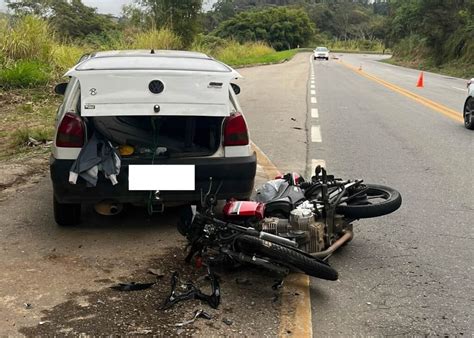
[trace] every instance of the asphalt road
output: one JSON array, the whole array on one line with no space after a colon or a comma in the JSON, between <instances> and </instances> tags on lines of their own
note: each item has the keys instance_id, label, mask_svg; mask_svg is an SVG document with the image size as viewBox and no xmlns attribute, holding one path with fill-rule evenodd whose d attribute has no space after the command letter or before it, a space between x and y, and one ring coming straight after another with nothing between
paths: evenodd
<instances>
[{"instance_id":1,"label":"asphalt road","mask_svg":"<svg viewBox=\"0 0 474 338\"><path fill-rule=\"evenodd\" d=\"M313 160L324 160L330 172L345 178L362 178L367 182L392 186L402 193L404 206L396 213L379 218L356 222L354 240L331 258L330 263L340 271L340 282L311 281L313 335L401 335L406 334L471 335L474 331L472 315L474 302L473 278L474 160L472 155L474 133L465 129L461 124L413 100L364 77L335 60L312 62L307 54L300 54L287 64L242 70L242 101L254 141L284 171L289 169L303 172L312 166ZM415 87L419 72L376 62L384 56L343 55L344 62L358 67L362 65L363 71L461 112L466 93L464 80L425 73L425 88L419 89ZM314 89L311 80L311 63L314 64Z\"/></svg>"}]
</instances>

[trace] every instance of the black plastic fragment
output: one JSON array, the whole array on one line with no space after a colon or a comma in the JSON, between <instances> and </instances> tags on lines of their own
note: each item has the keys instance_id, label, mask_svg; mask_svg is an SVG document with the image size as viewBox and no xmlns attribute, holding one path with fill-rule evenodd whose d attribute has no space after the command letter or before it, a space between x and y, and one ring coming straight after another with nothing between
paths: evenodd
<instances>
[{"instance_id":1,"label":"black plastic fragment","mask_svg":"<svg viewBox=\"0 0 474 338\"><path fill-rule=\"evenodd\" d=\"M144 290L149 288L153 286L155 283L137 283L133 282L129 283L120 283L109 288L119 291L135 291Z\"/></svg>"}]
</instances>

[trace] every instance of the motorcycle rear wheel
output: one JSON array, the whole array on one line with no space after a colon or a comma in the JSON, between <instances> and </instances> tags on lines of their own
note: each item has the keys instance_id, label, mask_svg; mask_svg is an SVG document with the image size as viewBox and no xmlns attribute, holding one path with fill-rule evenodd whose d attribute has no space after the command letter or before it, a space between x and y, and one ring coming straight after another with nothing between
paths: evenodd
<instances>
[{"instance_id":1,"label":"motorcycle rear wheel","mask_svg":"<svg viewBox=\"0 0 474 338\"><path fill-rule=\"evenodd\" d=\"M370 184L366 184L368 189L366 194L354 201L349 202L348 204L340 205L336 208L336 212L343 215L348 218L360 219L377 217L389 214L397 210L401 206L402 200L401 194L396 190L387 186Z\"/></svg>"},{"instance_id":2,"label":"motorcycle rear wheel","mask_svg":"<svg viewBox=\"0 0 474 338\"><path fill-rule=\"evenodd\" d=\"M242 235L236 239L239 248L244 252L252 255L254 254L271 259L279 264L287 266L291 268L295 268L311 276L322 279L334 281L338 279L338 272L325 262L310 255L297 250L274 243L263 240L259 238L246 235Z\"/></svg>"}]
</instances>

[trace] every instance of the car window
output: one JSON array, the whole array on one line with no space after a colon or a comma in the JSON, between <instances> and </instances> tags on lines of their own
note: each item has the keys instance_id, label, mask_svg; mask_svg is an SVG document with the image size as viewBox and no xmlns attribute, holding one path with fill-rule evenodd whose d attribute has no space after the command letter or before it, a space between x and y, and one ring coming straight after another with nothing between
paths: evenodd
<instances>
[{"instance_id":1,"label":"car window","mask_svg":"<svg viewBox=\"0 0 474 338\"><path fill-rule=\"evenodd\" d=\"M239 105L237 104L235 99L230 90L229 93L229 99L231 103L230 108L230 114L235 113L239 111Z\"/></svg>"},{"instance_id":2,"label":"car window","mask_svg":"<svg viewBox=\"0 0 474 338\"><path fill-rule=\"evenodd\" d=\"M68 86L65 94L64 109L65 111L70 112L79 112L80 114L80 105L79 107L80 99L80 84L77 78L72 78Z\"/></svg>"}]
</instances>

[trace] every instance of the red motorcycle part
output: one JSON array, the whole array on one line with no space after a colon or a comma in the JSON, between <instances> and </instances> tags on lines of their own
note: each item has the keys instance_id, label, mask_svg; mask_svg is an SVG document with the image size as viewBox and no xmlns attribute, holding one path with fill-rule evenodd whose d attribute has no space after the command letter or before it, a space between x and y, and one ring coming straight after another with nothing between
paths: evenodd
<instances>
[{"instance_id":1,"label":"red motorcycle part","mask_svg":"<svg viewBox=\"0 0 474 338\"><path fill-rule=\"evenodd\" d=\"M259 220L262 220L264 217L265 206L263 203L251 201L228 201L224 207L223 212L226 218L246 218L255 217Z\"/></svg>"}]
</instances>

